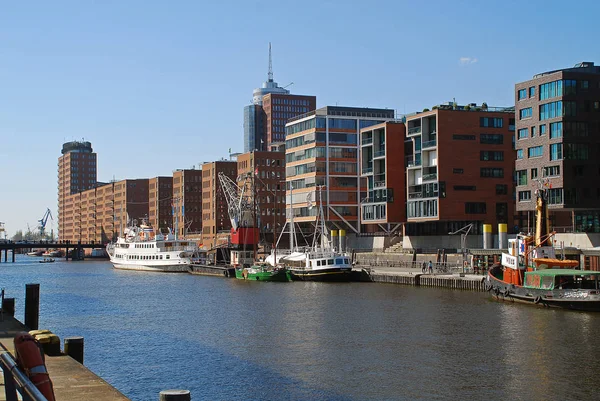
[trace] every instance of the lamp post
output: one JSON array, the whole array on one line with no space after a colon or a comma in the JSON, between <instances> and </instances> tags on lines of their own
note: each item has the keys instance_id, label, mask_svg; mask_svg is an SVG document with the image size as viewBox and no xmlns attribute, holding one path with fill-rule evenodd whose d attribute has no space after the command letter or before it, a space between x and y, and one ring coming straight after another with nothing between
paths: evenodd
<instances>
[{"instance_id":1,"label":"lamp post","mask_svg":"<svg viewBox=\"0 0 600 401\"><path fill-rule=\"evenodd\" d=\"M473 222L453 232L449 232L448 234L450 235L461 234L461 249L463 257L463 274L465 273L466 257L467 259L466 243L467 237L473 226Z\"/></svg>"}]
</instances>

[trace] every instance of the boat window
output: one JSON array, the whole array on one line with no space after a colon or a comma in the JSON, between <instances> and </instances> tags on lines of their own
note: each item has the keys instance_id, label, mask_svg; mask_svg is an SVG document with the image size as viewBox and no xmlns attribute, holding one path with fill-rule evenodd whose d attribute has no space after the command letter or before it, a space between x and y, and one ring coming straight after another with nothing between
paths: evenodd
<instances>
[{"instance_id":1,"label":"boat window","mask_svg":"<svg viewBox=\"0 0 600 401\"><path fill-rule=\"evenodd\" d=\"M317 266L321 266L321 260L317 260L317 262L316 260Z\"/></svg>"},{"instance_id":2,"label":"boat window","mask_svg":"<svg viewBox=\"0 0 600 401\"><path fill-rule=\"evenodd\" d=\"M333 265L334 263L334 259L328 259L327 262L328 265Z\"/></svg>"},{"instance_id":3,"label":"boat window","mask_svg":"<svg viewBox=\"0 0 600 401\"><path fill-rule=\"evenodd\" d=\"M344 259L342 258L337 258L336 260L336 264L344 264Z\"/></svg>"},{"instance_id":4,"label":"boat window","mask_svg":"<svg viewBox=\"0 0 600 401\"><path fill-rule=\"evenodd\" d=\"M159 259L163 260L161 259L163 259L162 255L159 255Z\"/></svg>"},{"instance_id":5,"label":"boat window","mask_svg":"<svg viewBox=\"0 0 600 401\"><path fill-rule=\"evenodd\" d=\"M344 260L344 264L350 264L349 259L345 258Z\"/></svg>"},{"instance_id":6,"label":"boat window","mask_svg":"<svg viewBox=\"0 0 600 401\"><path fill-rule=\"evenodd\" d=\"M170 259L170 255L166 255L166 259Z\"/></svg>"}]
</instances>

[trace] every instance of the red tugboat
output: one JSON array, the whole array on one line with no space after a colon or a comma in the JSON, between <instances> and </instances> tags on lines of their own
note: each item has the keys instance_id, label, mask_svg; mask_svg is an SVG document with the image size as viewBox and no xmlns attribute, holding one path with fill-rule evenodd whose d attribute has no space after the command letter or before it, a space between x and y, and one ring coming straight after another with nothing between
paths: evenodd
<instances>
[{"instance_id":1,"label":"red tugboat","mask_svg":"<svg viewBox=\"0 0 600 401\"><path fill-rule=\"evenodd\" d=\"M578 269L579 262L556 257L556 251L551 242L555 232L550 232L547 207L548 186L547 182L542 184L536 192L536 228L534 237L519 234L515 240L509 240L509 253L503 253L501 263L492 266L487 276L486 287L495 299L503 301L527 303L535 305L585 311L600 311L600 272Z\"/></svg>"}]
</instances>

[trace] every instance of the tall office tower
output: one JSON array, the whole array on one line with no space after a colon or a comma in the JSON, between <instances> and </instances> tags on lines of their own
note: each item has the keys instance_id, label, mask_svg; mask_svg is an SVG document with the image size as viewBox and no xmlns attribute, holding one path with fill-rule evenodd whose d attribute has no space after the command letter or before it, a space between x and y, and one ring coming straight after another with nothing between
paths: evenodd
<instances>
[{"instance_id":1,"label":"tall office tower","mask_svg":"<svg viewBox=\"0 0 600 401\"><path fill-rule=\"evenodd\" d=\"M173 177L173 191L172 195L173 213L173 229L180 237L195 233L200 233L202 229L202 170L190 169L174 170Z\"/></svg>"},{"instance_id":2,"label":"tall office tower","mask_svg":"<svg viewBox=\"0 0 600 401\"><path fill-rule=\"evenodd\" d=\"M366 196L366 180L361 180L358 165L358 136L360 129L394 119L394 110L380 109L328 106L310 113L293 118L287 123L285 148L286 162L286 189L287 221L289 222L290 212L289 208L293 209L294 221L304 231L312 232L320 204L323 205L325 219L330 227L356 232L360 232L359 208L360 200ZM319 186L324 186L321 191L316 190Z\"/></svg>"},{"instance_id":3,"label":"tall office tower","mask_svg":"<svg viewBox=\"0 0 600 401\"><path fill-rule=\"evenodd\" d=\"M173 220L172 211L173 177L156 177L149 179L149 224L156 230L161 230L164 234L170 228Z\"/></svg>"},{"instance_id":4,"label":"tall office tower","mask_svg":"<svg viewBox=\"0 0 600 401\"><path fill-rule=\"evenodd\" d=\"M271 46L269 42L269 59L268 78L261 87L254 90L252 104L244 106L244 153L253 151L272 150L272 143L282 143L285 138L285 123L288 119L314 110L316 106L316 100L315 96L293 95L284 87L280 87L273 79Z\"/></svg>"},{"instance_id":5,"label":"tall office tower","mask_svg":"<svg viewBox=\"0 0 600 401\"><path fill-rule=\"evenodd\" d=\"M536 191L540 184L549 187L549 216L555 231L600 232L600 182L598 178L600 171L600 67L591 62L581 62L573 67L536 74L531 80L515 84L516 124L517 133L516 142L516 209L519 215L519 225L522 231L533 231L534 223Z\"/></svg>"},{"instance_id":6,"label":"tall office tower","mask_svg":"<svg viewBox=\"0 0 600 401\"><path fill-rule=\"evenodd\" d=\"M71 141L63 144L61 154L58 160L58 210L59 232L59 239L64 239L65 222L72 221L74 212L73 203L67 199L71 195L95 187L97 179L97 155L93 151L91 143L86 141Z\"/></svg>"}]
</instances>

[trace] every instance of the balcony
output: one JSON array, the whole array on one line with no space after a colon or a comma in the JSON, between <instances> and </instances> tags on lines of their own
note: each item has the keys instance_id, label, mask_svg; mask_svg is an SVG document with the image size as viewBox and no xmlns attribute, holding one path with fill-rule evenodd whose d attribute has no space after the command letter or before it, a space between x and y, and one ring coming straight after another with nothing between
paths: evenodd
<instances>
[{"instance_id":1,"label":"balcony","mask_svg":"<svg viewBox=\"0 0 600 401\"><path fill-rule=\"evenodd\" d=\"M435 147L437 143L436 139L428 141L422 143L422 149L431 148L431 147Z\"/></svg>"},{"instance_id":2,"label":"balcony","mask_svg":"<svg viewBox=\"0 0 600 401\"><path fill-rule=\"evenodd\" d=\"M379 150L375 152L374 151L374 156L372 157L376 158L385 157L385 149L380 149L382 150Z\"/></svg>"},{"instance_id":3,"label":"balcony","mask_svg":"<svg viewBox=\"0 0 600 401\"><path fill-rule=\"evenodd\" d=\"M408 197L408 199L418 199L423 197L422 192L420 191L418 192L409 192Z\"/></svg>"},{"instance_id":4,"label":"balcony","mask_svg":"<svg viewBox=\"0 0 600 401\"><path fill-rule=\"evenodd\" d=\"M408 128L408 132L407 130L408 135L420 134L422 132L421 130L421 126L416 127Z\"/></svg>"},{"instance_id":5,"label":"balcony","mask_svg":"<svg viewBox=\"0 0 600 401\"><path fill-rule=\"evenodd\" d=\"M421 165L421 159L420 154L418 154L419 156L415 158L416 157L411 156L407 156L406 159L406 163L407 167L411 168L420 167Z\"/></svg>"},{"instance_id":6,"label":"balcony","mask_svg":"<svg viewBox=\"0 0 600 401\"><path fill-rule=\"evenodd\" d=\"M363 137L361 140L361 144L364 145L372 144L373 142L373 138L371 137Z\"/></svg>"},{"instance_id":7,"label":"balcony","mask_svg":"<svg viewBox=\"0 0 600 401\"><path fill-rule=\"evenodd\" d=\"M370 167L363 167L361 171L362 175L372 174L373 172L373 168L372 166Z\"/></svg>"},{"instance_id":8,"label":"balcony","mask_svg":"<svg viewBox=\"0 0 600 401\"><path fill-rule=\"evenodd\" d=\"M386 183L385 180L383 181L375 181L374 184L374 188L384 188L386 187Z\"/></svg>"},{"instance_id":9,"label":"balcony","mask_svg":"<svg viewBox=\"0 0 600 401\"><path fill-rule=\"evenodd\" d=\"M430 181L436 181L437 179L437 173L430 173L432 174L427 174L423 175L422 180L423 182Z\"/></svg>"}]
</instances>

